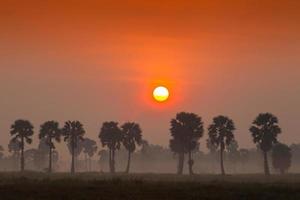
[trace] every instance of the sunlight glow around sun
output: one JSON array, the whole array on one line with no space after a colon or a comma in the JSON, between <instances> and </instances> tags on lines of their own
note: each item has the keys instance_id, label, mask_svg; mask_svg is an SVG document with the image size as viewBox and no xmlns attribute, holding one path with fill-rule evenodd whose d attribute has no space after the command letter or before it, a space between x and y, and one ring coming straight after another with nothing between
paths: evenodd
<instances>
[{"instance_id":1,"label":"sunlight glow around sun","mask_svg":"<svg viewBox=\"0 0 300 200\"><path fill-rule=\"evenodd\" d=\"M153 91L153 97L156 101L161 102L162 102L166 101L169 97L169 91L166 87L162 86L160 86L156 87Z\"/></svg>"}]
</instances>

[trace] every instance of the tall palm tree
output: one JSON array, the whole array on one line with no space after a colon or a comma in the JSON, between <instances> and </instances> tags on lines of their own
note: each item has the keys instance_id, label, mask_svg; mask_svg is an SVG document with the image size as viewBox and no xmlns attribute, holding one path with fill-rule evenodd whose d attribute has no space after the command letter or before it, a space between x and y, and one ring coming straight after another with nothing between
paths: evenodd
<instances>
[{"instance_id":1,"label":"tall palm tree","mask_svg":"<svg viewBox=\"0 0 300 200\"><path fill-rule=\"evenodd\" d=\"M98 149L96 141L93 140L88 138L84 138L83 143L83 152L85 155L86 169L90 171L91 169L91 156L92 158L97 151L97 147Z\"/></svg>"},{"instance_id":2,"label":"tall palm tree","mask_svg":"<svg viewBox=\"0 0 300 200\"><path fill-rule=\"evenodd\" d=\"M278 125L278 121L277 117L270 113L260 113L252 123L252 125L249 130L252 134L254 144L258 144L259 148L262 150L264 158L264 169L265 175L270 175L270 173L268 161L268 152L272 149L273 145L277 143L277 135L281 133L281 129Z\"/></svg>"},{"instance_id":3,"label":"tall palm tree","mask_svg":"<svg viewBox=\"0 0 300 200\"><path fill-rule=\"evenodd\" d=\"M142 134L141 136L142 131L139 125L139 124L132 122L127 122L121 126L122 134L123 134L123 138L122 142L124 146L128 152L128 160L126 170L126 171L124 172L129 173L131 157L131 154L135 151L136 147L136 145L140 146L142 142Z\"/></svg>"},{"instance_id":4,"label":"tall palm tree","mask_svg":"<svg viewBox=\"0 0 300 200\"><path fill-rule=\"evenodd\" d=\"M103 147L107 146L109 150L109 160L110 172L113 173L115 172L115 151L120 149L121 144L122 140L122 133L119 127L117 122L109 121L111 122L104 122L101 129L99 134L99 138L101 142Z\"/></svg>"},{"instance_id":5,"label":"tall palm tree","mask_svg":"<svg viewBox=\"0 0 300 200\"><path fill-rule=\"evenodd\" d=\"M85 131L83 125L78 121L67 121L64 126L62 130L62 135L64 136L64 140L70 146L70 150L72 158L71 165L71 174L74 174L75 172L75 152L78 145L80 141L83 141L83 137L85 133Z\"/></svg>"},{"instance_id":6,"label":"tall palm tree","mask_svg":"<svg viewBox=\"0 0 300 200\"><path fill-rule=\"evenodd\" d=\"M42 124L40 128L39 139L43 139L45 140L45 144L49 147L49 165L48 170L50 174L52 171L52 153L55 148L54 141L59 142L60 142L61 135L61 131L59 127L59 123L54 121L48 121L43 124Z\"/></svg>"},{"instance_id":7,"label":"tall palm tree","mask_svg":"<svg viewBox=\"0 0 300 200\"><path fill-rule=\"evenodd\" d=\"M32 138L31 138L34 132L33 129L34 128L32 124L27 120L16 120L12 126L11 125L11 130L10 132L13 138L12 139L13 142L20 143L21 151L21 161L20 159L21 167L21 171L24 171L25 166L24 157L24 151L25 143L31 144L32 142Z\"/></svg>"},{"instance_id":8,"label":"tall palm tree","mask_svg":"<svg viewBox=\"0 0 300 200\"><path fill-rule=\"evenodd\" d=\"M234 138L233 132L235 128L233 121L229 118L221 115L214 118L213 117L213 122L208 128L209 141L213 144L211 145L216 145L220 150L220 158L221 174L225 176L225 171L224 167L223 158L224 150L226 146L230 145Z\"/></svg>"},{"instance_id":9,"label":"tall palm tree","mask_svg":"<svg viewBox=\"0 0 300 200\"><path fill-rule=\"evenodd\" d=\"M170 146L171 150L179 155L178 174L183 174L184 153L188 153L188 158L189 174L193 174L193 168L192 170L193 163L192 156L192 152L198 148L199 144L199 140L203 135L204 130L203 127L203 123L200 117L193 113L180 112L175 116L177 117L171 120L171 126L170 130L172 138L170 141Z\"/></svg>"}]
</instances>

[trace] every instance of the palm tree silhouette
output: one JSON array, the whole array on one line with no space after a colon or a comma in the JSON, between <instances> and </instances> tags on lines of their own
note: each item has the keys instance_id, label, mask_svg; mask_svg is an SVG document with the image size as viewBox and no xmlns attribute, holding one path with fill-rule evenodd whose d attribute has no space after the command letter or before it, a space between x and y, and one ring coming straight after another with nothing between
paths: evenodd
<instances>
[{"instance_id":1,"label":"palm tree silhouette","mask_svg":"<svg viewBox=\"0 0 300 200\"><path fill-rule=\"evenodd\" d=\"M270 175L270 172L268 162L268 157L267 153L271 150L273 145L278 142L277 141L277 135L281 133L281 129L278 125L278 121L277 117L270 113L260 113L253 122L251 127L249 129L252 134L253 140L254 143L257 144L262 151L264 156L264 169L265 175Z\"/></svg>"},{"instance_id":2,"label":"palm tree silhouette","mask_svg":"<svg viewBox=\"0 0 300 200\"><path fill-rule=\"evenodd\" d=\"M32 124L27 120L16 120L12 126L11 125L11 129L10 134L13 136L12 141L18 143L20 143L21 151L21 161L20 159L21 167L21 171L24 171L25 166L24 157L24 149L25 143L31 144L32 143L32 139L31 138L34 132L33 129L34 128Z\"/></svg>"},{"instance_id":3,"label":"palm tree silhouette","mask_svg":"<svg viewBox=\"0 0 300 200\"><path fill-rule=\"evenodd\" d=\"M220 158L221 174L225 176L225 171L224 167L223 158L224 150L226 146L230 145L230 144L234 138L233 132L235 128L233 121L229 118L225 116L218 116L214 118L213 117L213 122L208 128L209 141L213 144L211 145L216 145L220 150Z\"/></svg>"},{"instance_id":4,"label":"palm tree silhouette","mask_svg":"<svg viewBox=\"0 0 300 200\"><path fill-rule=\"evenodd\" d=\"M121 126L122 134L123 134L123 138L122 142L124 146L128 152L128 160L126 170L126 171L124 172L129 173L131 157L131 154L135 151L136 147L136 145L140 146L142 142L142 134L141 136L142 131L138 123L128 122Z\"/></svg>"},{"instance_id":5,"label":"palm tree silhouette","mask_svg":"<svg viewBox=\"0 0 300 200\"><path fill-rule=\"evenodd\" d=\"M122 140L122 133L119 127L117 122L109 121L111 122L104 122L101 129L99 134L99 138L101 142L103 147L107 146L109 150L109 160L110 172L113 173L115 172L115 151L120 149L121 144Z\"/></svg>"},{"instance_id":6,"label":"palm tree silhouette","mask_svg":"<svg viewBox=\"0 0 300 200\"><path fill-rule=\"evenodd\" d=\"M97 151L97 145L96 141L93 140L88 138L84 138L83 143L83 151L85 155L86 169L90 171L91 169L91 157L95 156L94 155Z\"/></svg>"},{"instance_id":7,"label":"palm tree silhouette","mask_svg":"<svg viewBox=\"0 0 300 200\"><path fill-rule=\"evenodd\" d=\"M79 142L82 141L83 141L83 136L85 133L85 131L82 124L78 121L67 121L64 126L62 132L63 137L64 135L64 141L68 143L70 147L71 157L72 155L71 168L71 174L74 174L75 172L75 152Z\"/></svg>"},{"instance_id":8,"label":"palm tree silhouette","mask_svg":"<svg viewBox=\"0 0 300 200\"><path fill-rule=\"evenodd\" d=\"M178 175L183 173L184 154L188 152L188 157L189 175L193 174L193 168L192 170L193 163L192 156L192 152L198 148L199 144L198 140L203 136L204 129L203 128L203 123L198 115L191 113L181 112L176 115L176 118L171 120L171 126L170 130L172 138L170 141L170 146L171 150L179 155L178 170Z\"/></svg>"},{"instance_id":9,"label":"palm tree silhouette","mask_svg":"<svg viewBox=\"0 0 300 200\"><path fill-rule=\"evenodd\" d=\"M51 173L52 171L52 153L55 148L54 141L59 142L60 142L61 132L61 131L59 128L59 123L54 121L48 121L43 124L42 124L40 128L39 139L43 139L45 140L45 144L49 147L49 163L48 172Z\"/></svg>"}]
</instances>

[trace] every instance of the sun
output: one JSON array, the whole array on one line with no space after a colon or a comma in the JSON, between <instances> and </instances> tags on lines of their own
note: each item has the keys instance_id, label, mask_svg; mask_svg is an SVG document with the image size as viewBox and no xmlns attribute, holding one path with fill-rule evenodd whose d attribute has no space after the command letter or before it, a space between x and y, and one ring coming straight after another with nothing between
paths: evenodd
<instances>
[{"instance_id":1,"label":"sun","mask_svg":"<svg viewBox=\"0 0 300 200\"><path fill-rule=\"evenodd\" d=\"M166 101L169 97L169 91L166 87L162 86L160 86L156 87L153 91L153 98L158 102L162 102Z\"/></svg>"}]
</instances>

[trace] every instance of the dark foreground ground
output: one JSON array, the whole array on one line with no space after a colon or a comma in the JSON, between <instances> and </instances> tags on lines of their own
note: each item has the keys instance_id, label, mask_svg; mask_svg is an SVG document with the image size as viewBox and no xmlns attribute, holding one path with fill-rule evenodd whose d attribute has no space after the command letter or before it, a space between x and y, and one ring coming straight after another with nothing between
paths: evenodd
<instances>
[{"instance_id":1,"label":"dark foreground ground","mask_svg":"<svg viewBox=\"0 0 300 200\"><path fill-rule=\"evenodd\" d=\"M120 174L112 176L111 175L94 173L83 173L72 176L62 173L57 173L50 176L42 173L27 172L23 174L15 173L0 173L0 200L33 200L38 199L44 200L53 199L57 200L61 199L66 200L95 200L99 199L110 200L125 200L123 199L139 200L148 199L146 200L189 199L221 199L240 200L247 199L251 200L258 199L272 200L281 199L285 200L287 199L300 200L300 174L291 174L282 176L276 175L267 178L262 175L238 175L222 177L218 175L197 175L192 177L186 176L179 176L167 174L140 174L124 175Z\"/></svg>"}]
</instances>

